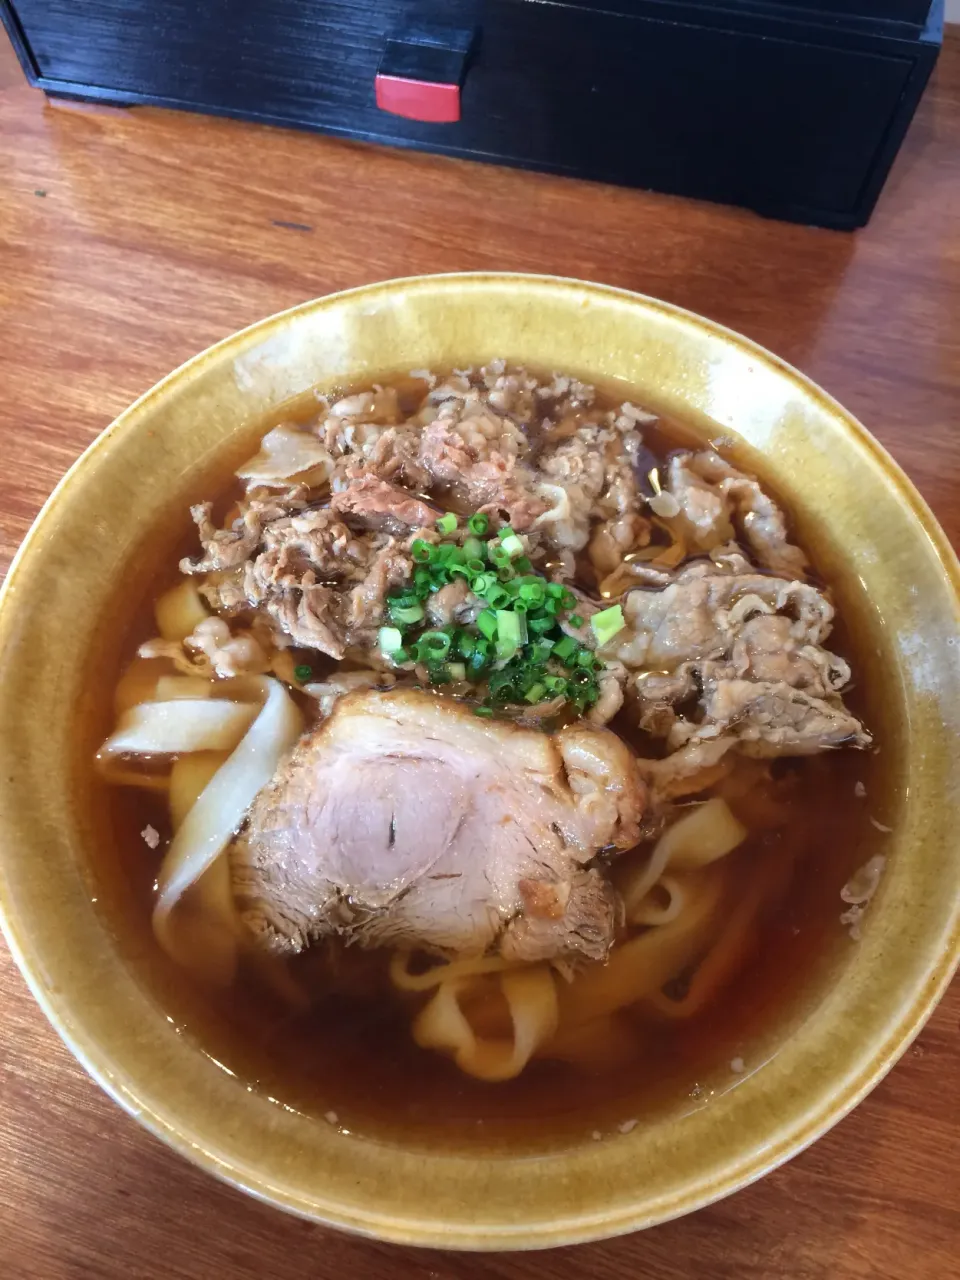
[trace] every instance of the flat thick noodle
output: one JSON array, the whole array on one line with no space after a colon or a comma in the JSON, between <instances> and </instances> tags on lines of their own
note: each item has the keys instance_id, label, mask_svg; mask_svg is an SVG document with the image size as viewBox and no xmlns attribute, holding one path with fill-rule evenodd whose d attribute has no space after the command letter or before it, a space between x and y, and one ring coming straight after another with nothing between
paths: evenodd
<instances>
[{"instance_id":1,"label":"flat thick noodle","mask_svg":"<svg viewBox=\"0 0 960 1280\"><path fill-rule=\"evenodd\" d=\"M748 833L746 828L739 822L723 799L713 798L694 806L667 829L657 842L647 863L633 875L619 883L628 922L639 924L658 922L637 917L638 910L642 913L645 900L667 870L682 871L703 867L725 856L742 843Z\"/></svg>"},{"instance_id":2,"label":"flat thick noodle","mask_svg":"<svg viewBox=\"0 0 960 1280\"><path fill-rule=\"evenodd\" d=\"M262 708L234 750L210 777L191 806L187 807L182 798L191 785L173 774L170 797L183 815L161 865L152 927L160 944L175 961L209 982L224 983L231 981L236 963L237 935L228 864L223 854L258 792L271 780L280 762L302 731L302 716L280 682L266 677L259 681L265 697ZM199 749L216 751L212 741Z\"/></svg>"},{"instance_id":3,"label":"flat thick noodle","mask_svg":"<svg viewBox=\"0 0 960 1280\"><path fill-rule=\"evenodd\" d=\"M187 580L178 584L159 597L154 606L155 615L160 636L167 641L182 641L193 632L198 625L211 615L204 603L194 582Z\"/></svg>"},{"instance_id":4,"label":"flat thick noodle","mask_svg":"<svg viewBox=\"0 0 960 1280\"><path fill-rule=\"evenodd\" d=\"M436 987L435 993L414 1020L412 1031L416 1044L450 1054L462 1072L490 1082L509 1080L519 1075L535 1052L555 1035L558 1024L557 982L548 968L542 965L509 969L502 960L459 961L437 965L423 974L410 973L408 956L396 955L391 965L391 978L399 989L421 991ZM484 1037L474 1029L460 1002L477 989L478 983L497 983L508 1010L513 1034L508 1038Z\"/></svg>"},{"instance_id":5,"label":"flat thick noodle","mask_svg":"<svg viewBox=\"0 0 960 1280\"><path fill-rule=\"evenodd\" d=\"M251 723L257 708L251 704L211 698L178 697L169 701L140 703L122 714L116 729L101 747L101 756L180 754L203 750L226 750L232 748Z\"/></svg>"},{"instance_id":6,"label":"flat thick noodle","mask_svg":"<svg viewBox=\"0 0 960 1280\"><path fill-rule=\"evenodd\" d=\"M650 928L614 948L606 965L587 969L560 992L559 1012L562 1027L588 1023L649 998L698 959L708 947L721 926L725 881L722 868L709 866L687 876L685 908L670 922Z\"/></svg>"}]
</instances>

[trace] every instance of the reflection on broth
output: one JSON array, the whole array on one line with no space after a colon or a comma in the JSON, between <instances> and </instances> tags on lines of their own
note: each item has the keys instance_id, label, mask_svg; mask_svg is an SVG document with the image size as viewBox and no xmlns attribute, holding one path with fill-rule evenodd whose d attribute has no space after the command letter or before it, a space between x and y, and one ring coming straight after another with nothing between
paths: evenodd
<instances>
[{"instance_id":1,"label":"reflection on broth","mask_svg":"<svg viewBox=\"0 0 960 1280\"><path fill-rule=\"evenodd\" d=\"M826 923L822 883L841 884L865 846L863 695L846 704L850 660L825 646L836 625L833 602L764 485L636 406L558 374L541 379L496 363L482 370L406 377L278 418L218 500L191 508L200 541L165 579L130 634L130 656L113 690L114 725L96 760L109 791L119 854L151 919L157 964L197 994L188 1028L219 1062L276 1100L365 1132L448 1141L550 1140L637 1121L718 1071L750 1070L744 1047L793 985Z\"/></svg>"}]
</instances>

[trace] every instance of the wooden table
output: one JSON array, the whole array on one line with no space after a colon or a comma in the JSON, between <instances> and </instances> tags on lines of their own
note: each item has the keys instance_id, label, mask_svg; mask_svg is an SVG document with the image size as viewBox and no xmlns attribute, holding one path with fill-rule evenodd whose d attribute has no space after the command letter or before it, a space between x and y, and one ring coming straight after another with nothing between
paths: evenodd
<instances>
[{"instance_id":1,"label":"wooden table","mask_svg":"<svg viewBox=\"0 0 960 1280\"><path fill-rule=\"evenodd\" d=\"M82 449L132 399L188 356L245 324L299 301L360 282L413 273L481 268L562 273L620 285L669 299L744 332L805 370L864 420L909 472L957 544L960 534L960 35L949 43L870 227L855 236L779 224L731 209L155 110L128 111L50 104L26 86L0 34L0 564L5 567L53 484ZM960 1275L960 990L955 986L897 1069L850 1118L791 1164L718 1206L631 1238L540 1255L466 1256L411 1251L349 1239L261 1206L199 1173L138 1128L83 1074L40 1015L8 955L0 954L0 1280L326 1278L460 1280L520 1276L721 1280L943 1280Z\"/></svg>"}]
</instances>

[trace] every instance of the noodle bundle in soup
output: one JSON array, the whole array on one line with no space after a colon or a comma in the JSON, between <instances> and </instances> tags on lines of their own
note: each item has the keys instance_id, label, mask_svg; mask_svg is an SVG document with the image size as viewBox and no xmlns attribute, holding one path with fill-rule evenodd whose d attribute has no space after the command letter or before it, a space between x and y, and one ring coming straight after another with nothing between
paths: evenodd
<instances>
[{"instance_id":1,"label":"noodle bundle in soup","mask_svg":"<svg viewBox=\"0 0 960 1280\"><path fill-rule=\"evenodd\" d=\"M681 1077L695 1069L687 1027L710 1026L778 929L804 869L822 855L826 818L810 797L845 797L831 824L844 839L856 835L856 752L872 742L859 708L845 703L852 668L829 644L836 608L766 488L717 449L678 439L652 415L567 376L541 377L497 363L443 377L423 372L334 399L315 397L272 425L225 495L191 508L200 543L154 599L152 634L141 636L115 690L116 724L97 757L99 770L155 851L152 926L159 949L254 1048L239 1070L287 1098L339 1119L387 1110L415 1125L430 1119L519 1120L564 1109L573 1082L585 1122L669 1065Z\"/></svg>"}]
</instances>

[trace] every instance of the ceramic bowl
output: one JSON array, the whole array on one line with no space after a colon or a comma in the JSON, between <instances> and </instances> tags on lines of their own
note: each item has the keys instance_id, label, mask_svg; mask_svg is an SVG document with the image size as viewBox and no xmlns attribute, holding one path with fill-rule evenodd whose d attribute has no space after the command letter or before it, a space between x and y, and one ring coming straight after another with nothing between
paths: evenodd
<instances>
[{"instance_id":1,"label":"ceramic bowl","mask_svg":"<svg viewBox=\"0 0 960 1280\"><path fill-rule=\"evenodd\" d=\"M852 1108L906 1049L945 986L957 955L960 864L960 613L957 562L931 514L896 464L849 414L792 368L743 338L673 306L612 289L553 278L469 274L388 282L305 304L226 339L170 375L112 423L58 486L16 558L0 606L0 904L8 943L48 1019L89 1072L142 1124L192 1161L264 1200L319 1222L393 1241L451 1248L500 1249L553 1246L626 1232L690 1211L755 1179L804 1147ZM763 474L787 499L823 567L837 564L859 585L859 608L886 691L884 736L892 818L886 872L864 921L862 941L835 946L806 993L769 1031L765 1066L687 1114L660 1117L610 1141L577 1143L521 1160L504 1153L432 1152L350 1136L286 1110L216 1067L166 1016L163 998L139 973L136 934L117 916L91 854L101 819L83 781L104 698L96 680L111 664L133 600L170 526L182 531L184 504L204 481L242 458L263 415L307 389L370 381L387 371L464 366L497 357L630 385L638 401L716 434L735 433L762 457Z\"/></svg>"}]
</instances>

